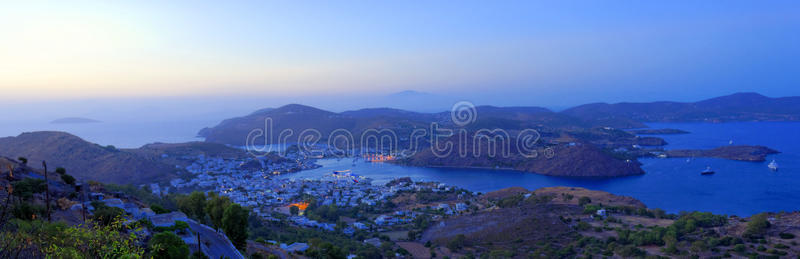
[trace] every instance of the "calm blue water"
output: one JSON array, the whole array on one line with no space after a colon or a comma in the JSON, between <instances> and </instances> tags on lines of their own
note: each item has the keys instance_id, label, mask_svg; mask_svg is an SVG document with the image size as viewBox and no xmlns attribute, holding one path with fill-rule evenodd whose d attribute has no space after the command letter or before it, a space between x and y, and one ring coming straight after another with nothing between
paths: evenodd
<instances>
[{"instance_id":1,"label":"calm blue water","mask_svg":"<svg viewBox=\"0 0 800 259\"><path fill-rule=\"evenodd\" d=\"M800 123L790 122L746 122L742 123L708 124L700 123L651 123L652 128L676 128L686 130L692 134L661 136L669 142L668 149L689 148L710 148L727 145L731 139L736 144L766 145L783 153L768 157L768 161L775 159L780 165L779 172L772 172L766 167L767 163L742 162L707 158L699 158L687 163L685 159L641 159L646 175L618 178L595 179L555 177L504 170L433 168L408 167L389 164L359 162L352 166L352 160L323 160L319 162L324 167L284 176L294 178L313 178L337 170L352 169L354 173L373 178L375 184L383 184L394 178L408 176L415 180L436 181L463 187L476 192L486 192L514 186L519 186L531 189L555 186L575 186L635 197L652 208L661 208L673 213L683 211L709 211L713 213L745 216L764 211L800 211ZM707 166L713 167L717 174L703 177L699 173Z\"/></svg>"}]
</instances>

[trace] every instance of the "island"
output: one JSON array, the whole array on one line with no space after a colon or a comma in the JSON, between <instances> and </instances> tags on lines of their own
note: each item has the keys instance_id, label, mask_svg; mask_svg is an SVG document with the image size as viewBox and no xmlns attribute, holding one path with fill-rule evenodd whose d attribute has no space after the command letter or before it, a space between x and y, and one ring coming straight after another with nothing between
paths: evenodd
<instances>
[{"instance_id":1,"label":"island","mask_svg":"<svg viewBox=\"0 0 800 259\"><path fill-rule=\"evenodd\" d=\"M761 162L765 161L767 155L776 154L781 152L762 146L737 145L739 146L727 146L704 150L683 149L679 150L668 150L664 153L669 157L710 157L734 160L742 161Z\"/></svg>"}]
</instances>

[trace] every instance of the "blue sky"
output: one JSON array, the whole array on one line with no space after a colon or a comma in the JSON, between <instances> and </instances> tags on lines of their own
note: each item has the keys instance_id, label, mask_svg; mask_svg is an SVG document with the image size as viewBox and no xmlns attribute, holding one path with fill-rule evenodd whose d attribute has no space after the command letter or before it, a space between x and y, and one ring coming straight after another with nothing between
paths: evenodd
<instances>
[{"instance_id":1,"label":"blue sky","mask_svg":"<svg viewBox=\"0 0 800 259\"><path fill-rule=\"evenodd\" d=\"M800 35L800 3L796 1L400 1L236 1L137 1L25 2L6 3L0 11L0 43L0 90L29 101L117 98L227 98L248 97L311 99L328 96L386 95L408 89L498 105L566 106L588 102L673 100L690 101L742 91L755 91L771 96L800 95Z\"/></svg>"}]
</instances>

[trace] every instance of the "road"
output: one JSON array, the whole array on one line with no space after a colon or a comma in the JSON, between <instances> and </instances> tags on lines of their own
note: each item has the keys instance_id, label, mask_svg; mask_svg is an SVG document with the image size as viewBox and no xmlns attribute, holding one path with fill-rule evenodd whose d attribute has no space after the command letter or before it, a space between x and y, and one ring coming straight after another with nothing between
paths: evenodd
<instances>
[{"instance_id":1,"label":"road","mask_svg":"<svg viewBox=\"0 0 800 259\"><path fill-rule=\"evenodd\" d=\"M210 258L220 258L221 255L232 259L244 259L244 258L231 242L222 233L218 233L213 229L205 225L200 224L193 220L189 220L188 223L192 232L199 233L201 241L203 245L203 252Z\"/></svg>"}]
</instances>

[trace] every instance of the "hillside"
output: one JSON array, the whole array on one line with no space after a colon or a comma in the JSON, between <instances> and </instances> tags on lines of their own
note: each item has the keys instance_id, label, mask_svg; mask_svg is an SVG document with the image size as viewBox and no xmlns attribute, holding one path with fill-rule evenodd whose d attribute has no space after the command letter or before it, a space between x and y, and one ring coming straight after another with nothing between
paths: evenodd
<instances>
[{"instance_id":1,"label":"hillside","mask_svg":"<svg viewBox=\"0 0 800 259\"><path fill-rule=\"evenodd\" d=\"M541 149L537 150L538 156L530 158L521 155L516 146L515 141L511 141L510 150L508 157L503 157L500 153L496 153L494 158L488 155L488 145L480 144L480 154L473 151L473 142L468 139L465 150L467 155L462 155L455 151L446 156L442 157L435 155L431 149L424 149L410 157L398 161L399 163L414 166L451 167L470 168L468 167L510 169L547 175L558 176L585 177L616 177L643 174L640 164L636 161L618 159L590 144L564 145L552 147L553 153L551 157L545 156L545 150ZM451 138L454 147L463 146L456 138Z\"/></svg>"},{"instance_id":2,"label":"hillside","mask_svg":"<svg viewBox=\"0 0 800 259\"><path fill-rule=\"evenodd\" d=\"M176 171L174 167L163 163L155 158L148 158L128 151L116 149L112 147L105 147L88 142L76 136L62 132L47 132L23 133L16 137L10 137L0 138L0 156L15 157L25 157L30 161L29 165L40 168L42 160L46 160L52 171L57 167L63 167L67 169L68 173L81 180L93 180L106 183L129 184L138 184L165 181L176 177Z\"/></svg>"},{"instance_id":3,"label":"hillside","mask_svg":"<svg viewBox=\"0 0 800 259\"><path fill-rule=\"evenodd\" d=\"M739 146L727 146L704 150L667 150L666 153L669 157L710 157L735 160L757 162L762 162L766 160L766 156L779 153L778 151L762 146L750 146L743 145Z\"/></svg>"},{"instance_id":4,"label":"hillside","mask_svg":"<svg viewBox=\"0 0 800 259\"><path fill-rule=\"evenodd\" d=\"M358 141L362 131L369 129L393 129L398 135L407 136L414 128L429 128L431 123L435 122L449 127L453 126L450 121L450 112L428 113L423 113L387 108L372 108L336 113L298 104L292 104L273 109L262 109L246 116L228 119L213 127L202 129L198 134L209 142L236 145L244 145L248 135L254 130L265 129L265 119L270 118L273 123L273 131L272 138L266 143L275 143L278 139L278 133L285 130L292 130L293 134L288 140L296 141L298 134L308 129L314 129L320 132L324 140L334 130L343 129L352 133ZM553 112L547 109L538 107L506 107L476 106L478 115L475 122L468 127L472 128L483 127L513 129L519 129L535 127L550 127L554 128L569 127L587 127L581 120ZM254 143L264 143L264 136L257 136Z\"/></svg>"},{"instance_id":5,"label":"hillside","mask_svg":"<svg viewBox=\"0 0 800 259\"><path fill-rule=\"evenodd\" d=\"M418 243L403 243L404 247L415 248L414 244L423 248L410 250L415 257L427 256L429 247L438 254L455 258L467 255L481 254L501 258L675 258L795 258L800 252L797 241L800 212L763 213L746 218L697 212L682 212L678 214L670 214L656 208L649 208L634 198L574 187L551 187L530 191L517 187L488 193L472 201L470 211L445 217L422 232Z\"/></svg>"},{"instance_id":6,"label":"hillside","mask_svg":"<svg viewBox=\"0 0 800 259\"><path fill-rule=\"evenodd\" d=\"M611 104L603 103L597 103L582 105L568 109L561 113L589 121L633 120L641 122L715 122L738 121L800 121L800 97L793 97L771 98L755 93L737 93L731 95L713 98L696 102L672 102L622 103Z\"/></svg>"}]
</instances>

